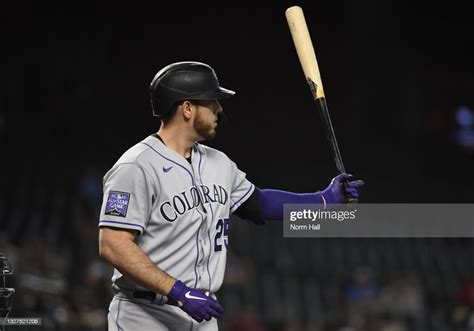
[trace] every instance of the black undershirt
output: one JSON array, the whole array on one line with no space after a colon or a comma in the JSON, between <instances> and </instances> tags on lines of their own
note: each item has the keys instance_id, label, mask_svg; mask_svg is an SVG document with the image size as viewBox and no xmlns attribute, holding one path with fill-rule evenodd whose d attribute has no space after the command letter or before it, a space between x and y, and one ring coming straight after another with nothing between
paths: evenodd
<instances>
[{"instance_id":1,"label":"black undershirt","mask_svg":"<svg viewBox=\"0 0 474 331\"><path fill-rule=\"evenodd\" d=\"M249 220L256 224L260 225L265 223L262 217L260 212L259 195L259 190L256 186L254 191L248 199L238 207L234 214L243 219ZM150 135L158 139L166 146L166 145L162 138L156 133L155 133ZM191 164L191 156L185 159Z\"/></svg>"},{"instance_id":2,"label":"black undershirt","mask_svg":"<svg viewBox=\"0 0 474 331\"><path fill-rule=\"evenodd\" d=\"M256 186L254 191L251 195L234 213L234 214L243 219L249 220L258 225L266 224L261 215L260 209L259 194L259 190Z\"/></svg>"}]
</instances>

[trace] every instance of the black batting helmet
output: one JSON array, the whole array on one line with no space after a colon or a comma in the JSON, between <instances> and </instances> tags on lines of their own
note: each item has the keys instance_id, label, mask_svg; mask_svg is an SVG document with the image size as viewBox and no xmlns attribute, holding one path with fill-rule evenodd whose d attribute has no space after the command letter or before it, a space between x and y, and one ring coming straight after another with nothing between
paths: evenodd
<instances>
[{"instance_id":1,"label":"black batting helmet","mask_svg":"<svg viewBox=\"0 0 474 331\"><path fill-rule=\"evenodd\" d=\"M220 87L217 77L213 68L206 64L199 62L187 61L185 62L179 62L171 64L161 69L155 76L150 85L151 103L154 116L162 117L168 113L177 102L187 100L222 99L233 96L236 92Z\"/></svg>"}]
</instances>

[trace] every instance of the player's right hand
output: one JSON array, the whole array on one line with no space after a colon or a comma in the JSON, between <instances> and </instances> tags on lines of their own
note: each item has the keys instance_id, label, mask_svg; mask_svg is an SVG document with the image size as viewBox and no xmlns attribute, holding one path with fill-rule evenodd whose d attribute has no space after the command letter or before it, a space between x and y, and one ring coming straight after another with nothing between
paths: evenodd
<instances>
[{"instance_id":1,"label":"player's right hand","mask_svg":"<svg viewBox=\"0 0 474 331\"><path fill-rule=\"evenodd\" d=\"M359 196L358 192L358 188L364 185L364 183L362 180L348 181L353 175L343 173L333 178L331 182L327 188L321 192L328 204L344 203L348 198L357 199ZM342 185L345 183L347 185Z\"/></svg>"},{"instance_id":2,"label":"player's right hand","mask_svg":"<svg viewBox=\"0 0 474 331\"><path fill-rule=\"evenodd\" d=\"M168 300L179 307L191 316L195 320L199 322L205 320L209 321L213 317L218 318L222 317L223 309L218 302L211 297L200 291L186 286L186 285L179 280L177 280L168 295Z\"/></svg>"}]
</instances>

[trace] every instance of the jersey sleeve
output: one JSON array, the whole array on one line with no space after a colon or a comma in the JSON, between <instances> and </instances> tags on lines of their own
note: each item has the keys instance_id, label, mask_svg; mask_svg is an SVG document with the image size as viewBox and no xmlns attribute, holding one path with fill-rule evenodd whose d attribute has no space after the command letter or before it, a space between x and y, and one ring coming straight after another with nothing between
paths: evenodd
<instances>
[{"instance_id":1,"label":"jersey sleeve","mask_svg":"<svg viewBox=\"0 0 474 331\"><path fill-rule=\"evenodd\" d=\"M147 221L150 217L152 202L154 197L151 183L147 180L146 175L141 166L131 163L117 165L104 176L103 195L103 200L100 215L99 226L104 226L135 230L142 234L146 227Z\"/></svg>"},{"instance_id":2,"label":"jersey sleeve","mask_svg":"<svg viewBox=\"0 0 474 331\"><path fill-rule=\"evenodd\" d=\"M246 178L246 174L239 169L235 163L231 160L232 166L231 164L232 170L232 179L230 199L230 212L232 213L236 211L252 194L256 187Z\"/></svg>"}]
</instances>

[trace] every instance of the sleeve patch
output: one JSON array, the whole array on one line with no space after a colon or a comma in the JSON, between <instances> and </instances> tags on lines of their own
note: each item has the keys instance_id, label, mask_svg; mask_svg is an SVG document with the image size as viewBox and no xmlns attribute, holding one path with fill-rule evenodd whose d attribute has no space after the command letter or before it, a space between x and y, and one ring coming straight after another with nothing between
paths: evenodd
<instances>
[{"instance_id":1,"label":"sleeve patch","mask_svg":"<svg viewBox=\"0 0 474 331\"><path fill-rule=\"evenodd\" d=\"M115 216L126 217L128 207L130 198L130 193L115 191L110 191L108 197L105 209L105 215L110 215Z\"/></svg>"}]
</instances>

